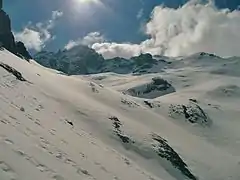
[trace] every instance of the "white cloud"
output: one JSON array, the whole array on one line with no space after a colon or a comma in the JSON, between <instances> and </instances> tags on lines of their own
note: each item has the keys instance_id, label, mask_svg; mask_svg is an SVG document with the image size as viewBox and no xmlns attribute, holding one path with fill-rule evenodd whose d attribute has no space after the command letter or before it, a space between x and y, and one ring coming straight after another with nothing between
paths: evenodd
<instances>
[{"instance_id":1,"label":"white cloud","mask_svg":"<svg viewBox=\"0 0 240 180\"><path fill-rule=\"evenodd\" d=\"M55 20L60 17L63 16L63 12L59 11L53 11L52 14L52 20Z\"/></svg>"},{"instance_id":2,"label":"white cloud","mask_svg":"<svg viewBox=\"0 0 240 180\"><path fill-rule=\"evenodd\" d=\"M109 59L109 58L120 57L129 58L136 55L140 54L141 50L140 46L138 44L124 43L123 44L113 43L106 42L104 43L96 43L92 45L92 48L96 50L96 51L104 56L104 58Z\"/></svg>"},{"instance_id":3,"label":"white cloud","mask_svg":"<svg viewBox=\"0 0 240 180\"><path fill-rule=\"evenodd\" d=\"M153 54L172 56L178 56L187 55L202 51L216 54L222 56L240 56L240 10L231 11L227 9L217 9L212 1L206 4L201 4L200 1L192 0L178 9L174 9L161 6L155 7L151 15L151 19L146 25L145 32L151 37L139 44L124 43L120 44L112 42L113 43L96 43L92 45L95 50L108 58L117 56L124 57L134 56L142 52L149 52Z\"/></svg>"},{"instance_id":4,"label":"white cloud","mask_svg":"<svg viewBox=\"0 0 240 180\"><path fill-rule=\"evenodd\" d=\"M84 37L76 40L77 41L72 40L71 39L65 47L65 49L70 49L81 44L81 45L90 46L90 48L93 44L98 43L103 43L105 40L104 36L102 35L98 32L92 32L88 34Z\"/></svg>"},{"instance_id":5,"label":"white cloud","mask_svg":"<svg viewBox=\"0 0 240 180\"><path fill-rule=\"evenodd\" d=\"M14 33L16 41L22 41L28 49L33 49L37 51L41 51L41 50L44 46L45 42L47 42L50 38L51 40L51 36L48 31L43 32L45 33L46 34L42 34L44 33L37 30L32 29L27 27L26 27L20 32Z\"/></svg>"},{"instance_id":6,"label":"white cloud","mask_svg":"<svg viewBox=\"0 0 240 180\"><path fill-rule=\"evenodd\" d=\"M217 9L211 1L207 4L201 4L197 1L191 1L178 9L165 8L161 6L155 8L153 12L151 20L146 24L146 33L152 37L150 40L151 42L149 46L143 47L155 54L162 54L170 56L188 55L194 53L203 51L206 52L214 53L221 56L227 56L240 55L239 51L240 47L240 11L234 11L232 12L226 9L222 10Z\"/></svg>"},{"instance_id":7,"label":"white cloud","mask_svg":"<svg viewBox=\"0 0 240 180\"><path fill-rule=\"evenodd\" d=\"M144 9L142 8L138 11L137 15L137 19L141 19L144 13Z\"/></svg>"},{"instance_id":8,"label":"white cloud","mask_svg":"<svg viewBox=\"0 0 240 180\"><path fill-rule=\"evenodd\" d=\"M108 42L104 36L98 32L91 32L84 37L76 40L70 40L64 48L68 50L71 49L76 46L81 45L89 46L91 48L95 49L98 53L102 54L105 58L112 58L117 56L127 58L133 57L131 56L140 54L140 52L141 50L139 45L137 44L125 43L121 44Z\"/></svg>"},{"instance_id":9,"label":"white cloud","mask_svg":"<svg viewBox=\"0 0 240 180\"><path fill-rule=\"evenodd\" d=\"M22 41L28 49L32 49L37 51L41 51L42 48L44 48L46 43L55 38L51 33L50 30L54 28L56 20L63 15L63 13L59 11L54 11L53 10L51 19L50 19L46 22L40 22L34 25L31 25L31 23L25 27L24 28L21 32L14 32L14 34L16 41Z\"/></svg>"}]
</instances>

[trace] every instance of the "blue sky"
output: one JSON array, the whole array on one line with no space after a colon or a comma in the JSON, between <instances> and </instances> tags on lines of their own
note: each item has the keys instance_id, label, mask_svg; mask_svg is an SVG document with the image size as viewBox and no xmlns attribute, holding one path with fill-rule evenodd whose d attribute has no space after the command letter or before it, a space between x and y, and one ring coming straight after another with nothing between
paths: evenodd
<instances>
[{"instance_id":1,"label":"blue sky","mask_svg":"<svg viewBox=\"0 0 240 180\"><path fill-rule=\"evenodd\" d=\"M152 10L158 5L163 4L168 7L176 8L185 4L187 0L101 0L102 5L91 3L88 5L82 0L5 0L4 4L4 8L10 16L12 20L12 27L15 32L21 32L26 26L29 27L34 26L40 22L46 23L52 17L52 12L57 10L63 13L54 23L54 27L49 30L54 38L46 42L45 49L55 50L59 48L63 48L69 41L84 37L91 32L99 32L110 41L118 43L124 42L139 43L143 41L147 38L142 28L149 20ZM236 9L240 4L239 0L216 0L216 6L219 8L229 8L232 10ZM32 25L28 25L30 21Z\"/></svg>"}]
</instances>

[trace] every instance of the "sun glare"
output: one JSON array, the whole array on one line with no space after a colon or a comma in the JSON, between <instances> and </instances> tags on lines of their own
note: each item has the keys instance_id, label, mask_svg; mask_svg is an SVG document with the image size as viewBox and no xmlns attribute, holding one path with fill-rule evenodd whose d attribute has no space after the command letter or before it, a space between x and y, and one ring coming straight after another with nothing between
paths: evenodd
<instances>
[{"instance_id":1,"label":"sun glare","mask_svg":"<svg viewBox=\"0 0 240 180\"><path fill-rule=\"evenodd\" d=\"M85 18L89 16L90 15L94 14L94 13L99 11L100 9L105 8L105 6L102 2L101 0L71 0L75 3L71 3L73 4L71 5L74 11L73 12L79 16L78 18L80 18L81 15L81 18L85 17Z\"/></svg>"}]
</instances>

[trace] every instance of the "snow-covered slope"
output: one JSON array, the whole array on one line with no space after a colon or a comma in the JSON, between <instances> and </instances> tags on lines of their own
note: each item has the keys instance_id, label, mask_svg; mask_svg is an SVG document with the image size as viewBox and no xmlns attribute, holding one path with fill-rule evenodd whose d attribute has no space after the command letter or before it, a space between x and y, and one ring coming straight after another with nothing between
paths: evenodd
<instances>
[{"instance_id":1,"label":"snow-covered slope","mask_svg":"<svg viewBox=\"0 0 240 180\"><path fill-rule=\"evenodd\" d=\"M0 180L16 179L20 180L45 179L65 180L69 179L126 180L136 179L141 180L171 180L200 179L223 180L230 179L235 180L240 179L240 134L238 130L240 123L238 119L240 113L238 107L239 102L238 93L239 79L232 76L226 76L199 71L194 67L190 68L176 67L162 73L161 77L169 82L176 88L176 92L151 100L134 97L118 92L137 84L147 82L160 74L150 74L142 76L120 75L109 73L90 76L66 76L56 71L44 68L34 62L27 63L5 50L0 52L0 100ZM219 92L218 87L227 87L231 86L231 93L234 98L223 97L214 91ZM192 124L189 118L205 117L203 113L207 116L208 124L196 123ZM186 109L173 116L168 115L171 108L179 105L182 109L184 103ZM21 75L23 79L15 78Z\"/></svg>"}]
</instances>

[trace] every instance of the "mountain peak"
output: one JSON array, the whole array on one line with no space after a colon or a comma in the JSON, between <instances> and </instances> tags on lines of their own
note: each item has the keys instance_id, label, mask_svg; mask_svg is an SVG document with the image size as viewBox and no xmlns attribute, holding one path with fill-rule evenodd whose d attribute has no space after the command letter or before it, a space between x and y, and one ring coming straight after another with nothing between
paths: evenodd
<instances>
[{"instance_id":1,"label":"mountain peak","mask_svg":"<svg viewBox=\"0 0 240 180\"><path fill-rule=\"evenodd\" d=\"M16 55L28 60L31 59L31 56L27 50L25 46L22 42L16 42L11 29L11 22L10 18L7 13L3 10L3 2L4 1L0 0L0 42L1 46L2 46Z\"/></svg>"}]
</instances>

